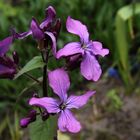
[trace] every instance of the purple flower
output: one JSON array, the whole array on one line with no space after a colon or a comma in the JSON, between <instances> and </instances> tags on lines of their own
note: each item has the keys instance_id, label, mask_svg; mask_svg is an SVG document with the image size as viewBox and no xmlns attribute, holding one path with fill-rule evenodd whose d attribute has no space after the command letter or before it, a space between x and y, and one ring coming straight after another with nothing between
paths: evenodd
<instances>
[{"instance_id":1,"label":"purple flower","mask_svg":"<svg viewBox=\"0 0 140 140\"><path fill-rule=\"evenodd\" d=\"M29 31L21 33L16 33L14 29L13 30L13 35L15 39L23 39L28 36L31 35L37 40L38 40L39 44L40 44L41 44L41 46L39 45L39 49L45 49L43 48L42 48L42 43L44 47L45 46L47 45L50 40L51 43L52 51L55 56L56 52L56 40L58 36L60 30L61 24L60 19L56 19L55 16L56 18L56 13L53 7L51 6L49 6L46 10L46 17L40 25L39 24L35 18L33 18L31 22Z\"/></svg>"},{"instance_id":2,"label":"purple flower","mask_svg":"<svg viewBox=\"0 0 140 140\"><path fill-rule=\"evenodd\" d=\"M31 22L29 31L21 33L17 33L13 28L12 31L12 36L8 37L1 41L0 42L0 56L6 55L4 54L9 50L12 43L14 39L23 39L28 36L31 35L38 41L39 45L39 49L46 49L41 47L43 43L43 47L46 47L49 42L52 48L52 51L55 56L56 52L56 41L61 27L61 23L60 19L56 19L56 13L53 7L51 6L49 6L46 10L46 16L42 23L39 26L39 24L35 18L33 18Z\"/></svg>"},{"instance_id":3,"label":"purple flower","mask_svg":"<svg viewBox=\"0 0 140 140\"><path fill-rule=\"evenodd\" d=\"M13 39L14 38L10 36L10 37L5 38L4 40L0 41L0 56L4 56L5 54L9 49L11 44L12 44Z\"/></svg>"},{"instance_id":4,"label":"purple flower","mask_svg":"<svg viewBox=\"0 0 140 140\"><path fill-rule=\"evenodd\" d=\"M70 83L68 75L63 69L56 69L56 70L49 72L48 76L49 80L49 84L53 90L54 93L58 95L60 99L58 100L50 97L36 98L34 97L30 99L29 104L32 105L41 107L45 108L48 112L49 113L58 113L59 115L58 122L58 126L60 130L64 132L67 131L74 133L76 133L80 131L81 127L80 123L78 122L70 110L70 109L75 108L77 109L81 107L86 104L88 100L95 92L96 91L89 91L83 95L79 96L76 96L72 95L68 97L67 92L70 86Z\"/></svg>"},{"instance_id":5,"label":"purple flower","mask_svg":"<svg viewBox=\"0 0 140 140\"><path fill-rule=\"evenodd\" d=\"M0 78L7 78L11 79L15 77L14 76L16 73L16 65L14 61L10 58L5 56L1 57L0 58Z\"/></svg>"},{"instance_id":6,"label":"purple flower","mask_svg":"<svg viewBox=\"0 0 140 140\"><path fill-rule=\"evenodd\" d=\"M80 21L72 19L71 17L68 17L66 25L66 27L68 31L69 32L79 36L80 38L80 42L72 42L65 45L64 48L60 49L57 53L57 57L58 59L62 57L72 56L77 54L81 54L82 56L82 61L80 66L81 70L81 73L86 79L96 81L98 80L102 72L101 68L95 56L97 55L101 55L103 57L109 53L109 51L108 49L104 49L103 50L102 45L100 42L96 41L89 40L89 34L86 26L81 23Z\"/></svg>"},{"instance_id":7,"label":"purple flower","mask_svg":"<svg viewBox=\"0 0 140 140\"><path fill-rule=\"evenodd\" d=\"M28 126L30 123L35 121L36 119L37 112L35 110L31 110L29 114L26 118L22 118L20 121L20 126L24 128Z\"/></svg>"}]
</instances>

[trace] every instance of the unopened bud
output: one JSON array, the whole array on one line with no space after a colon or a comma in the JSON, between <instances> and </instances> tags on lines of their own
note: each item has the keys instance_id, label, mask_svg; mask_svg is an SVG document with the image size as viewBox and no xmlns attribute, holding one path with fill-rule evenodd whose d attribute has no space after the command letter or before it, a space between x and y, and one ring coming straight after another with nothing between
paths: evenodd
<instances>
[{"instance_id":1,"label":"unopened bud","mask_svg":"<svg viewBox=\"0 0 140 140\"><path fill-rule=\"evenodd\" d=\"M56 35L56 37L57 39L61 28L61 20L60 19L56 19L55 26L54 27L54 31L53 31Z\"/></svg>"},{"instance_id":2,"label":"unopened bud","mask_svg":"<svg viewBox=\"0 0 140 140\"><path fill-rule=\"evenodd\" d=\"M20 120L20 125L22 128L26 128L30 123L35 121L36 120L36 116L37 114L35 110L31 110L28 116Z\"/></svg>"},{"instance_id":3,"label":"unopened bud","mask_svg":"<svg viewBox=\"0 0 140 140\"><path fill-rule=\"evenodd\" d=\"M13 57L14 63L18 65L19 63L19 57L16 51L13 52Z\"/></svg>"},{"instance_id":4,"label":"unopened bud","mask_svg":"<svg viewBox=\"0 0 140 140\"><path fill-rule=\"evenodd\" d=\"M44 121L48 119L49 117L49 113L45 111L42 113L42 120Z\"/></svg>"}]
</instances>

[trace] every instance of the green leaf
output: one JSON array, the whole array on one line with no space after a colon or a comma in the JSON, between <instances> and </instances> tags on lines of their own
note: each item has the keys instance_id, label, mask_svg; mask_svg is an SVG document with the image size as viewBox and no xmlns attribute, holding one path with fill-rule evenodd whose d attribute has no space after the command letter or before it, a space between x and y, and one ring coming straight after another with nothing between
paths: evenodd
<instances>
[{"instance_id":1,"label":"green leaf","mask_svg":"<svg viewBox=\"0 0 140 140\"><path fill-rule=\"evenodd\" d=\"M43 61L41 56L37 56L35 57L26 64L17 74L14 79L18 79L17 78L25 73L29 72L30 71L38 68L42 68L45 64Z\"/></svg>"},{"instance_id":2,"label":"green leaf","mask_svg":"<svg viewBox=\"0 0 140 140\"><path fill-rule=\"evenodd\" d=\"M37 119L34 123L31 123L29 127L30 139L33 140L54 140L54 136L56 136L57 129L57 125L56 116L50 116L46 121L42 121L42 120L39 116Z\"/></svg>"},{"instance_id":3,"label":"green leaf","mask_svg":"<svg viewBox=\"0 0 140 140\"><path fill-rule=\"evenodd\" d=\"M6 129L7 125L7 118L4 118L0 123L0 136L5 129Z\"/></svg>"},{"instance_id":4,"label":"green leaf","mask_svg":"<svg viewBox=\"0 0 140 140\"><path fill-rule=\"evenodd\" d=\"M23 89L19 94L16 99L16 101L15 105L17 105L17 104L20 100L21 99L23 94L27 92L27 91L33 87L37 86L38 83L35 81L33 82ZM40 81L40 84L42 82L43 78L44 77L41 77L36 80ZM0 107L1 107L1 106L0 105Z\"/></svg>"},{"instance_id":5,"label":"green leaf","mask_svg":"<svg viewBox=\"0 0 140 140\"><path fill-rule=\"evenodd\" d=\"M129 51L131 44L131 38L132 28L133 24L130 24L130 22L133 16L140 13L140 3L136 3L131 5L125 6L118 10L116 17L115 23L116 29L116 33L115 31L116 36L117 50L116 48L117 53L116 58L117 59L120 72L120 73L128 91L128 92L132 90L133 85L133 81L130 72L130 68Z\"/></svg>"},{"instance_id":6,"label":"green leaf","mask_svg":"<svg viewBox=\"0 0 140 140\"><path fill-rule=\"evenodd\" d=\"M127 6L125 6L118 11L118 15L125 21L132 17L132 16L140 13L140 3L135 3Z\"/></svg>"}]
</instances>

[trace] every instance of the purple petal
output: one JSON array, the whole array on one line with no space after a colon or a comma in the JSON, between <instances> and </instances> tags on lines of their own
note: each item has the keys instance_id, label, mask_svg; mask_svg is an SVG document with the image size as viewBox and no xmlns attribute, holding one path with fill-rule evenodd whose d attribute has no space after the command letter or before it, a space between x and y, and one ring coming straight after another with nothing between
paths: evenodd
<instances>
[{"instance_id":1,"label":"purple petal","mask_svg":"<svg viewBox=\"0 0 140 140\"><path fill-rule=\"evenodd\" d=\"M14 28L13 30L12 28L12 34L15 40L16 39L23 39L32 34L32 31L30 30L26 32L21 33L17 33Z\"/></svg>"},{"instance_id":2,"label":"purple petal","mask_svg":"<svg viewBox=\"0 0 140 140\"><path fill-rule=\"evenodd\" d=\"M81 63L81 73L86 79L96 81L100 78L102 71L100 66L98 62L95 57L95 56L92 55L88 52L87 51Z\"/></svg>"},{"instance_id":3,"label":"purple petal","mask_svg":"<svg viewBox=\"0 0 140 140\"><path fill-rule=\"evenodd\" d=\"M46 12L46 17L56 18L54 17L56 17L56 13L55 9L51 6L50 6L45 10Z\"/></svg>"},{"instance_id":4,"label":"purple petal","mask_svg":"<svg viewBox=\"0 0 140 140\"><path fill-rule=\"evenodd\" d=\"M53 90L54 92L55 93L59 96L62 101L66 101L67 97L67 90L69 89L70 83L69 78L67 72L62 69L57 69L48 73L49 83L49 84Z\"/></svg>"},{"instance_id":5,"label":"purple petal","mask_svg":"<svg viewBox=\"0 0 140 140\"><path fill-rule=\"evenodd\" d=\"M6 78L13 79L15 74L16 74L16 70L13 68L9 68L0 64L0 78Z\"/></svg>"},{"instance_id":6,"label":"purple petal","mask_svg":"<svg viewBox=\"0 0 140 140\"><path fill-rule=\"evenodd\" d=\"M20 122L20 126L24 128L28 126L30 123L35 121L36 120L36 116L37 114L36 110L32 110L28 113L30 114L26 117L21 119Z\"/></svg>"},{"instance_id":7,"label":"purple petal","mask_svg":"<svg viewBox=\"0 0 140 140\"><path fill-rule=\"evenodd\" d=\"M43 29L44 27L48 27L49 23L51 23L55 17L56 16L56 12L54 8L51 6L49 6L46 10L46 19L40 24L40 28Z\"/></svg>"},{"instance_id":8,"label":"purple petal","mask_svg":"<svg viewBox=\"0 0 140 140\"><path fill-rule=\"evenodd\" d=\"M51 41L52 45L51 43L52 51L53 55L56 56L56 39L54 35L52 34L54 33L49 32L45 32L51 39Z\"/></svg>"},{"instance_id":9,"label":"purple petal","mask_svg":"<svg viewBox=\"0 0 140 140\"><path fill-rule=\"evenodd\" d=\"M70 16L67 18L66 27L68 31L69 32L75 34L79 36L81 40L81 42L87 44L89 41L89 34L86 26L81 23L80 21L72 19Z\"/></svg>"},{"instance_id":10,"label":"purple petal","mask_svg":"<svg viewBox=\"0 0 140 140\"><path fill-rule=\"evenodd\" d=\"M48 97L38 98L34 97L30 99L29 104L34 106L38 106L44 108L50 113L58 113L60 110L58 106L59 106L59 102L56 100L52 98Z\"/></svg>"},{"instance_id":11,"label":"purple petal","mask_svg":"<svg viewBox=\"0 0 140 140\"><path fill-rule=\"evenodd\" d=\"M29 124L30 122L30 118L24 118L20 120L20 125L22 128L26 128Z\"/></svg>"},{"instance_id":12,"label":"purple petal","mask_svg":"<svg viewBox=\"0 0 140 140\"><path fill-rule=\"evenodd\" d=\"M13 37L11 36L4 39L5 40L0 41L0 56L3 56L9 49L12 43L13 39Z\"/></svg>"},{"instance_id":13,"label":"purple petal","mask_svg":"<svg viewBox=\"0 0 140 140\"><path fill-rule=\"evenodd\" d=\"M107 49L105 49L102 47L102 43L101 43L97 41L93 41L91 47L92 51L94 55L101 55L103 57L108 54L109 54L109 50Z\"/></svg>"},{"instance_id":14,"label":"purple petal","mask_svg":"<svg viewBox=\"0 0 140 140\"><path fill-rule=\"evenodd\" d=\"M33 18L31 22L31 27L30 27L34 38L38 40L40 40L44 38L44 33L43 32L40 28L36 20Z\"/></svg>"},{"instance_id":15,"label":"purple petal","mask_svg":"<svg viewBox=\"0 0 140 140\"><path fill-rule=\"evenodd\" d=\"M69 43L64 46L65 47L61 49L57 52L57 56L58 60L60 57L73 55L76 54L80 54L78 53L83 54L84 52L85 51L81 48L81 44L78 42L71 42L73 43Z\"/></svg>"},{"instance_id":16,"label":"purple petal","mask_svg":"<svg viewBox=\"0 0 140 140\"><path fill-rule=\"evenodd\" d=\"M77 109L85 105L89 99L89 98L95 94L95 91L88 91L88 92L80 96L76 96L72 95L67 99L67 103L65 104L67 104L67 108L70 108L68 109L73 108L77 108Z\"/></svg>"},{"instance_id":17,"label":"purple petal","mask_svg":"<svg viewBox=\"0 0 140 140\"><path fill-rule=\"evenodd\" d=\"M8 57L0 57L0 78L10 78L10 79L14 78L15 73L16 75L16 70L15 63Z\"/></svg>"},{"instance_id":18,"label":"purple petal","mask_svg":"<svg viewBox=\"0 0 140 140\"><path fill-rule=\"evenodd\" d=\"M60 131L64 132L68 131L72 133L76 133L80 131L81 129L81 125L80 124L76 119L71 112L71 110L70 112L67 108L66 110L62 111L60 114L58 121L58 126Z\"/></svg>"}]
</instances>

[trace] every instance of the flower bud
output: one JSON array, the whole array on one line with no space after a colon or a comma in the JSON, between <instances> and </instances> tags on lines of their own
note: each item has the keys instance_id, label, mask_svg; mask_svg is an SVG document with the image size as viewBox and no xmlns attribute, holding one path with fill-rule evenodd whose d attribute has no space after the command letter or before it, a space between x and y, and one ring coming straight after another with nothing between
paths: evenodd
<instances>
[{"instance_id":1,"label":"flower bud","mask_svg":"<svg viewBox=\"0 0 140 140\"><path fill-rule=\"evenodd\" d=\"M13 79L15 74L16 74L16 68L15 64L11 58L4 56L2 57L0 57L0 78L6 78Z\"/></svg>"},{"instance_id":2,"label":"flower bud","mask_svg":"<svg viewBox=\"0 0 140 140\"><path fill-rule=\"evenodd\" d=\"M44 121L48 119L49 117L49 113L45 111L42 113L42 120Z\"/></svg>"},{"instance_id":3,"label":"flower bud","mask_svg":"<svg viewBox=\"0 0 140 140\"><path fill-rule=\"evenodd\" d=\"M24 118L20 120L20 125L22 128L26 128L30 122L30 118Z\"/></svg>"},{"instance_id":4,"label":"flower bud","mask_svg":"<svg viewBox=\"0 0 140 140\"><path fill-rule=\"evenodd\" d=\"M66 64L66 69L73 70L80 66L81 59L81 55L80 54L76 54L76 55L68 57L66 57L66 61L67 65Z\"/></svg>"},{"instance_id":5,"label":"flower bud","mask_svg":"<svg viewBox=\"0 0 140 140\"><path fill-rule=\"evenodd\" d=\"M56 38L58 38L59 33L61 28L61 21L58 17L58 19L56 19L55 24L53 30L53 32Z\"/></svg>"},{"instance_id":6,"label":"flower bud","mask_svg":"<svg viewBox=\"0 0 140 140\"><path fill-rule=\"evenodd\" d=\"M37 112L35 110L31 110L28 116L26 117L21 119L20 121L20 125L22 128L26 128L30 123L35 121L36 119Z\"/></svg>"},{"instance_id":7,"label":"flower bud","mask_svg":"<svg viewBox=\"0 0 140 140\"><path fill-rule=\"evenodd\" d=\"M19 56L17 52L15 50L13 53L13 59L16 65L17 64L18 66L19 62Z\"/></svg>"}]
</instances>

